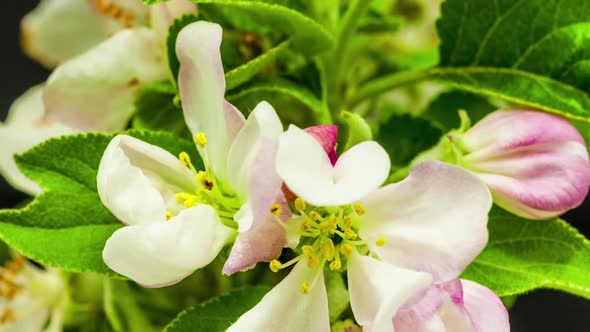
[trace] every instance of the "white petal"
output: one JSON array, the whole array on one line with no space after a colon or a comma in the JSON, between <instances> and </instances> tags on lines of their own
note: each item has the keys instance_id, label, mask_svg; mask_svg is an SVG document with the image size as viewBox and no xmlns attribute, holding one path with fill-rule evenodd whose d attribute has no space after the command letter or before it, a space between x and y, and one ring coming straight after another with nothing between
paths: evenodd
<instances>
[{"instance_id":1,"label":"white petal","mask_svg":"<svg viewBox=\"0 0 590 332\"><path fill-rule=\"evenodd\" d=\"M42 0L38 6L24 17L21 23L21 40L24 51L31 57L45 66L51 68L84 52L98 44L122 27L105 16L100 15L91 1L69 0Z\"/></svg>"},{"instance_id":2,"label":"white petal","mask_svg":"<svg viewBox=\"0 0 590 332\"><path fill-rule=\"evenodd\" d=\"M330 332L327 295L323 277L323 271L317 268L311 269L307 267L307 263L302 261L297 264L285 279L284 279L269 292L263 298L259 303L239 318L227 331L231 332L254 331L270 331L293 332L307 331ZM301 291L301 285L307 281L311 288L309 293L304 295ZM312 283L316 279L315 285Z\"/></svg>"},{"instance_id":3,"label":"white petal","mask_svg":"<svg viewBox=\"0 0 590 332\"><path fill-rule=\"evenodd\" d=\"M283 131L281 121L272 106L266 102L261 102L255 108L249 116L243 128L240 130L231 146L227 160L227 180L232 187L240 196L244 198L248 197L249 180L251 176L253 165L259 152L265 153L265 151L260 151L264 139L276 140ZM273 150L268 153L274 155Z\"/></svg>"},{"instance_id":4,"label":"white petal","mask_svg":"<svg viewBox=\"0 0 590 332\"><path fill-rule=\"evenodd\" d=\"M103 155L98 169L97 184L99 195L103 203L118 219L127 224L133 224L152 223L164 221L166 217L166 210L177 212L181 209L173 196L179 192L194 190L198 185L190 171L179 162L173 155L158 147L125 135L118 135L109 144Z\"/></svg>"},{"instance_id":5,"label":"white petal","mask_svg":"<svg viewBox=\"0 0 590 332\"><path fill-rule=\"evenodd\" d=\"M180 64L178 80L179 90L186 123L194 136L202 131L208 138L206 149L216 175L223 179L225 176L227 156L231 142L231 133L235 131L235 124L231 123L232 120L241 121L240 117L235 115L235 108L228 106L224 98L225 92L225 79L221 61L220 48L222 36L222 30L219 25L203 21L198 21L183 28L178 35L176 45L176 51Z\"/></svg>"},{"instance_id":6,"label":"white petal","mask_svg":"<svg viewBox=\"0 0 590 332\"><path fill-rule=\"evenodd\" d=\"M488 213L492 204L491 196L485 184L474 175L458 167L435 161L420 164L414 168L408 178L398 183L388 185L370 194L362 202L366 210L360 230L360 235L368 244L371 250L379 255L382 260L403 267L432 273L436 281L446 281L456 278L481 251L487 242L487 227ZM386 238L385 246L380 247L374 242L382 236Z\"/></svg>"},{"instance_id":7,"label":"white petal","mask_svg":"<svg viewBox=\"0 0 590 332\"><path fill-rule=\"evenodd\" d=\"M348 268L348 283L351 305L356 321L362 326L364 331L374 331L378 332L393 331L393 319L397 311L413 294L425 290L433 280L429 274L403 269L367 256L363 256L355 252L349 259Z\"/></svg>"},{"instance_id":8,"label":"white petal","mask_svg":"<svg viewBox=\"0 0 590 332\"><path fill-rule=\"evenodd\" d=\"M126 226L118 230L108 239L103 252L103 259L108 266L115 271L147 287L163 287L177 282L188 276L197 269L205 266L213 260L228 240L234 235L235 231L223 225L213 208L207 205L200 205L183 211L177 216L167 221L143 225Z\"/></svg>"},{"instance_id":9,"label":"white petal","mask_svg":"<svg viewBox=\"0 0 590 332\"><path fill-rule=\"evenodd\" d=\"M502 302L497 295L487 288L481 285L471 281L462 279L464 306L471 318L473 322L477 327L479 332L506 332L510 331L510 326L508 313Z\"/></svg>"},{"instance_id":10,"label":"white petal","mask_svg":"<svg viewBox=\"0 0 590 332\"><path fill-rule=\"evenodd\" d=\"M351 148L341 156L340 156L333 168L329 157L325 152L321 144L309 134L294 126L290 126L287 132L281 135L277 157L277 171L292 192L314 205L323 206L334 206L352 203L379 187L388 176L390 165L389 157L383 148L375 142L363 142Z\"/></svg>"},{"instance_id":11,"label":"white petal","mask_svg":"<svg viewBox=\"0 0 590 332\"><path fill-rule=\"evenodd\" d=\"M44 99L48 118L82 130L116 131L125 128L133 110L133 100L137 87L142 84L166 78L168 74L165 62L164 50L157 45L157 35L147 28L136 28L119 32L96 47L81 55L59 66L49 77L44 94Z\"/></svg>"},{"instance_id":12,"label":"white petal","mask_svg":"<svg viewBox=\"0 0 590 332\"><path fill-rule=\"evenodd\" d=\"M15 188L31 195L35 195L41 193L41 187L35 182L26 177L18 168L14 160L15 154L24 152L35 145L49 138L74 133L75 131L61 124L47 122L42 120L44 109L42 102L42 86L37 86L30 89L13 103L8 113L7 120L4 124L0 123L0 142L2 142L2 149L0 149L0 172L11 185Z\"/></svg>"}]
</instances>

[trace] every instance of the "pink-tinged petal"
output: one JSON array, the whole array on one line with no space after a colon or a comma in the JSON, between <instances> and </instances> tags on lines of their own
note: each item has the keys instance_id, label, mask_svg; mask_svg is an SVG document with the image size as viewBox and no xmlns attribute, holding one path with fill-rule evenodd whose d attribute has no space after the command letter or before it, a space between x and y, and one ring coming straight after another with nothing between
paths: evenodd
<instances>
[{"instance_id":1,"label":"pink-tinged petal","mask_svg":"<svg viewBox=\"0 0 590 332\"><path fill-rule=\"evenodd\" d=\"M477 332L506 332L510 331L509 315L505 307L502 302L496 294L487 288L479 284L472 281L462 279L461 282L463 287L464 299L464 306L474 324L477 328Z\"/></svg>"},{"instance_id":2,"label":"pink-tinged petal","mask_svg":"<svg viewBox=\"0 0 590 332\"><path fill-rule=\"evenodd\" d=\"M254 331L270 331L293 332L307 331L330 332L327 292L324 283L323 272L320 268L309 269L306 262L300 261L286 277L268 293L262 299L259 303L239 318L227 331L231 332ZM301 290L303 282L309 284L309 294L303 294Z\"/></svg>"},{"instance_id":3,"label":"pink-tinged petal","mask_svg":"<svg viewBox=\"0 0 590 332\"><path fill-rule=\"evenodd\" d=\"M393 322L396 332L412 332L419 331L426 322L436 319L439 312L443 304L443 300L441 296L440 291L436 286L432 286L421 292L417 292L404 303L399 309L395 315Z\"/></svg>"},{"instance_id":4,"label":"pink-tinged petal","mask_svg":"<svg viewBox=\"0 0 590 332\"><path fill-rule=\"evenodd\" d=\"M199 186L191 172L185 167L172 155L159 147L147 143L126 135L117 135L109 144L100 162L97 177L97 186L99 195L104 205L122 222L129 225L157 223L165 220L166 211L178 212L183 208L175 199L175 193L186 191L190 192Z\"/></svg>"},{"instance_id":5,"label":"pink-tinged petal","mask_svg":"<svg viewBox=\"0 0 590 332\"><path fill-rule=\"evenodd\" d=\"M259 221L247 231L239 233L232 248L231 252L223 267L223 274L228 275L249 269L259 262L267 262L279 257L283 248L287 243L287 234L285 228L277 223L273 215L267 214L266 218ZM287 200L283 197L275 201L281 205L282 213L280 219L283 223L291 217Z\"/></svg>"},{"instance_id":6,"label":"pink-tinged petal","mask_svg":"<svg viewBox=\"0 0 590 332\"><path fill-rule=\"evenodd\" d=\"M465 159L465 166L480 175L490 188L497 204L516 214L527 218L538 219L543 219L555 217L581 204L588 193L590 185L590 163L587 158L585 146L573 141L564 142L548 143L519 148L489 156L478 154L468 155Z\"/></svg>"},{"instance_id":7,"label":"pink-tinged petal","mask_svg":"<svg viewBox=\"0 0 590 332\"><path fill-rule=\"evenodd\" d=\"M294 193L314 205L321 206L335 206L349 204L358 200L381 185L388 175L390 167L389 157L382 147L375 142L363 142L353 147L344 153L333 166L322 145L311 135L293 125L280 137L276 165L277 171L289 189Z\"/></svg>"},{"instance_id":8,"label":"pink-tinged petal","mask_svg":"<svg viewBox=\"0 0 590 332\"><path fill-rule=\"evenodd\" d=\"M0 142L2 142L2 149L0 149L0 172L9 184L19 190L31 195L35 195L41 193L42 189L37 183L31 180L22 173L17 166L14 160L14 155L22 153L45 140L50 138L74 133L76 131L62 124L43 121L44 108L42 102L42 86L37 86L30 89L15 101L12 105L10 109L5 123L0 123Z\"/></svg>"},{"instance_id":9,"label":"pink-tinged petal","mask_svg":"<svg viewBox=\"0 0 590 332\"><path fill-rule=\"evenodd\" d=\"M163 219L156 223L127 226L118 230L107 240L103 253L105 264L115 271L147 287L161 287L176 283L212 261L230 238L234 235L235 231L223 225L213 208L207 205L199 206L183 210L180 214L167 221Z\"/></svg>"},{"instance_id":10,"label":"pink-tinged petal","mask_svg":"<svg viewBox=\"0 0 590 332\"><path fill-rule=\"evenodd\" d=\"M338 125L318 125L310 127L304 129L304 131L310 134L321 144L325 151L328 155L333 166L335 164L337 159L337 155L335 150L337 142L338 134Z\"/></svg>"},{"instance_id":11,"label":"pink-tinged petal","mask_svg":"<svg viewBox=\"0 0 590 332\"><path fill-rule=\"evenodd\" d=\"M133 101L136 89L142 84L166 78L167 74L164 52L157 44L156 33L146 28L136 28L119 32L87 52L59 66L49 77L44 93L44 100L48 120L57 121L81 130L115 131L125 128L133 110Z\"/></svg>"},{"instance_id":12,"label":"pink-tinged petal","mask_svg":"<svg viewBox=\"0 0 590 332\"><path fill-rule=\"evenodd\" d=\"M168 34L168 29L175 19L187 14L196 13L197 11L197 5L187 0L172 0L165 2L161 2L150 6L150 18L151 28L159 34L162 42L165 42Z\"/></svg>"},{"instance_id":13,"label":"pink-tinged petal","mask_svg":"<svg viewBox=\"0 0 590 332\"><path fill-rule=\"evenodd\" d=\"M216 176L225 179L227 156L232 141L229 132L236 130L227 122L228 118L236 119L233 108L227 105L224 98L226 84L221 59L220 48L222 37L222 29L219 25L203 21L198 21L183 28L178 35L176 43L176 51L180 64L178 80L180 97L186 123L194 136L202 131L208 138L207 151Z\"/></svg>"},{"instance_id":14,"label":"pink-tinged petal","mask_svg":"<svg viewBox=\"0 0 590 332\"><path fill-rule=\"evenodd\" d=\"M430 274L403 269L367 256L363 256L355 252L349 259L348 266L348 283L351 306L356 321L362 326L364 331L376 331L381 332L394 331L392 320L398 310L413 294L421 292L427 289L432 280Z\"/></svg>"},{"instance_id":15,"label":"pink-tinged petal","mask_svg":"<svg viewBox=\"0 0 590 332\"><path fill-rule=\"evenodd\" d=\"M491 195L484 183L473 174L459 167L436 161L421 163L413 169L408 177L401 182L390 184L371 193L361 201L367 212L361 218L360 235L368 244L370 249L377 254L383 261L410 269L432 273L436 282L444 282L456 278L481 251L487 242L488 235L487 228L488 213L492 205ZM377 246L375 241L385 236L386 242L384 246Z\"/></svg>"},{"instance_id":16,"label":"pink-tinged petal","mask_svg":"<svg viewBox=\"0 0 590 332\"><path fill-rule=\"evenodd\" d=\"M464 146L468 151L473 152L484 149L492 151L505 151L517 148L539 144L559 142L572 141L585 145L584 140L574 127L566 121L560 118L550 114L542 112L526 110L501 110L492 113L480 121L463 135L463 142Z\"/></svg>"},{"instance_id":17,"label":"pink-tinged petal","mask_svg":"<svg viewBox=\"0 0 590 332\"><path fill-rule=\"evenodd\" d=\"M25 16L21 22L21 39L22 47L26 54L47 68L52 68L90 49L104 40L111 34L119 30L121 26L108 18L99 14L92 1L68 0L42 0L36 8Z\"/></svg>"}]
</instances>

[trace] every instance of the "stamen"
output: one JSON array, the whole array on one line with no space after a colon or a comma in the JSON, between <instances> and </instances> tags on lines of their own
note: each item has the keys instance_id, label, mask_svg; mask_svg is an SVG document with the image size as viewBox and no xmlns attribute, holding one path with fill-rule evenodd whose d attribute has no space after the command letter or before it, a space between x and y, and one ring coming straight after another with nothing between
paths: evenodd
<instances>
[{"instance_id":1,"label":"stamen","mask_svg":"<svg viewBox=\"0 0 590 332\"><path fill-rule=\"evenodd\" d=\"M386 240L385 236L382 236L375 241L375 242L377 246L382 247L386 244Z\"/></svg>"},{"instance_id":2,"label":"stamen","mask_svg":"<svg viewBox=\"0 0 590 332\"><path fill-rule=\"evenodd\" d=\"M280 204L273 204L270 209L271 214L273 214L275 216L280 216L282 212L282 208Z\"/></svg>"},{"instance_id":3,"label":"stamen","mask_svg":"<svg viewBox=\"0 0 590 332\"><path fill-rule=\"evenodd\" d=\"M301 293L306 295L309 294L310 290L309 285L307 281L304 281L301 286L300 289Z\"/></svg>"},{"instance_id":4,"label":"stamen","mask_svg":"<svg viewBox=\"0 0 590 332\"><path fill-rule=\"evenodd\" d=\"M350 244L344 243L340 246L340 253L341 253L345 256L349 257L351 256L353 252L353 248Z\"/></svg>"},{"instance_id":5,"label":"stamen","mask_svg":"<svg viewBox=\"0 0 590 332\"><path fill-rule=\"evenodd\" d=\"M186 167L189 167L193 172L197 173L197 172L191 161L190 156L184 151L179 154L179 159L182 164Z\"/></svg>"},{"instance_id":6,"label":"stamen","mask_svg":"<svg viewBox=\"0 0 590 332\"><path fill-rule=\"evenodd\" d=\"M357 238L357 234L351 229L353 228L347 228L344 233L346 239L353 240Z\"/></svg>"},{"instance_id":7,"label":"stamen","mask_svg":"<svg viewBox=\"0 0 590 332\"><path fill-rule=\"evenodd\" d=\"M345 229L348 228L352 227L353 223L352 218L349 216L345 216L343 219L343 225Z\"/></svg>"},{"instance_id":8,"label":"stamen","mask_svg":"<svg viewBox=\"0 0 590 332\"><path fill-rule=\"evenodd\" d=\"M14 314L12 310L8 308L4 310L0 316L0 323L4 324L15 320Z\"/></svg>"},{"instance_id":9,"label":"stamen","mask_svg":"<svg viewBox=\"0 0 590 332\"><path fill-rule=\"evenodd\" d=\"M172 218L172 214L171 211L166 211L166 220L170 220Z\"/></svg>"},{"instance_id":10,"label":"stamen","mask_svg":"<svg viewBox=\"0 0 590 332\"><path fill-rule=\"evenodd\" d=\"M196 144L202 148L204 148L206 145L208 141L206 136L204 132L199 132L195 137L194 141L195 141Z\"/></svg>"},{"instance_id":11,"label":"stamen","mask_svg":"<svg viewBox=\"0 0 590 332\"><path fill-rule=\"evenodd\" d=\"M317 221L321 219L321 215L318 212L314 211L310 211L309 216L312 221Z\"/></svg>"},{"instance_id":12,"label":"stamen","mask_svg":"<svg viewBox=\"0 0 590 332\"><path fill-rule=\"evenodd\" d=\"M353 204L353 209L355 213L359 216L361 216L365 214L366 213L366 209L365 208L362 204L358 203L354 203L356 204Z\"/></svg>"},{"instance_id":13,"label":"stamen","mask_svg":"<svg viewBox=\"0 0 590 332\"><path fill-rule=\"evenodd\" d=\"M306 201L299 197L295 199L295 206L296 210L301 212L306 210L307 206Z\"/></svg>"},{"instance_id":14,"label":"stamen","mask_svg":"<svg viewBox=\"0 0 590 332\"><path fill-rule=\"evenodd\" d=\"M208 173L203 171L199 171L195 177L196 181L200 183L203 188L208 191L212 190L214 186L214 184L209 178L209 177Z\"/></svg>"},{"instance_id":15,"label":"stamen","mask_svg":"<svg viewBox=\"0 0 590 332\"><path fill-rule=\"evenodd\" d=\"M339 260L335 260L331 262L329 266L330 270L335 271L335 270L339 270L341 267L341 261Z\"/></svg>"},{"instance_id":16,"label":"stamen","mask_svg":"<svg viewBox=\"0 0 590 332\"><path fill-rule=\"evenodd\" d=\"M282 264L277 260L272 260L269 264L271 271L276 273L277 272L282 268Z\"/></svg>"},{"instance_id":17,"label":"stamen","mask_svg":"<svg viewBox=\"0 0 590 332\"><path fill-rule=\"evenodd\" d=\"M329 238L323 238L320 243L320 249L323 256L326 260L331 261L334 259L335 251L335 247L333 241Z\"/></svg>"}]
</instances>

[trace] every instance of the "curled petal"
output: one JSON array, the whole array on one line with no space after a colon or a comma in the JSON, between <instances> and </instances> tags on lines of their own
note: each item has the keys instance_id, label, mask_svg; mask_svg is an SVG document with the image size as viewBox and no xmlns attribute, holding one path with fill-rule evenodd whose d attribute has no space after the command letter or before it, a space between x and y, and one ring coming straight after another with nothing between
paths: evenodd
<instances>
[{"instance_id":1,"label":"curled petal","mask_svg":"<svg viewBox=\"0 0 590 332\"><path fill-rule=\"evenodd\" d=\"M239 318L227 331L231 332L252 331L280 331L289 332L310 331L329 332L330 328L327 294L321 269L309 269L306 262L300 261L287 276L268 293L263 298L259 303ZM305 282L309 291L306 295L302 291L302 286Z\"/></svg>"},{"instance_id":2,"label":"curled petal","mask_svg":"<svg viewBox=\"0 0 590 332\"><path fill-rule=\"evenodd\" d=\"M163 50L157 46L156 33L146 28L136 28L119 32L87 52L59 66L49 77L44 93L44 99L48 120L58 121L81 130L117 131L125 127L133 111L133 101L135 92L139 85L157 80L166 78L167 72Z\"/></svg>"},{"instance_id":3,"label":"curled petal","mask_svg":"<svg viewBox=\"0 0 590 332\"><path fill-rule=\"evenodd\" d=\"M183 28L178 35L176 43L176 51L180 64L178 80L180 97L186 123L194 136L202 131L208 138L207 151L216 176L225 178L227 155L236 129L243 125L243 118L236 114L236 109L224 99L226 84L221 59L220 48L222 37L222 28L217 24L201 21L191 24Z\"/></svg>"},{"instance_id":4,"label":"curled petal","mask_svg":"<svg viewBox=\"0 0 590 332\"><path fill-rule=\"evenodd\" d=\"M363 142L353 147L344 153L333 166L323 147L313 136L294 126L290 126L288 130L280 137L276 163L277 171L285 183L292 192L314 205L323 206L334 206L348 204L356 201L377 188L383 183L389 173L390 163L389 157L382 147L375 142Z\"/></svg>"},{"instance_id":5,"label":"curled petal","mask_svg":"<svg viewBox=\"0 0 590 332\"><path fill-rule=\"evenodd\" d=\"M325 151L328 155L333 166L336 163L337 157L335 149L336 147L338 135L338 125L318 125L310 127L304 129L304 131L310 134L321 144Z\"/></svg>"},{"instance_id":6,"label":"curled petal","mask_svg":"<svg viewBox=\"0 0 590 332\"><path fill-rule=\"evenodd\" d=\"M483 119L462 137L461 143L468 152L464 158L463 165L478 174L490 187L496 203L506 209L525 218L540 219L555 217L581 204L586 196L590 186L590 165L585 143L576 129L564 120L546 113L530 111L498 111Z\"/></svg>"},{"instance_id":7,"label":"curled petal","mask_svg":"<svg viewBox=\"0 0 590 332\"><path fill-rule=\"evenodd\" d=\"M17 189L34 196L42 191L40 186L35 182L26 177L18 168L14 160L14 155L20 153L24 152L35 145L49 138L74 133L74 130L62 124L43 121L44 108L42 102L42 86L37 86L30 89L13 103L10 109L5 123L0 123L0 140L2 143L2 149L0 149L0 172L5 178L7 182Z\"/></svg>"},{"instance_id":8,"label":"curled petal","mask_svg":"<svg viewBox=\"0 0 590 332\"><path fill-rule=\"evenodd\" d=\"M463 288L464 300L464 306L474 324L478 329L479 332L510 332L510 326L508 313L502 302L496 294L487 288L479 284L472 281L461 279L461 283Z\"/></svg>"},{"instance_id":9,"label":"curled petal","mask_svg":"<svg viewBox=\"0 0 590 332\"><path fill-rule=\"evenodd\" d=\"M371 250L378 254L383 261L410 269L432 273L436 282L443 282L456 278L481 251L487 242L488 235L487 228L488 213L492 204L491 196L485 184L471 173L459 167L435 161L421 163L413 169L408 177L399 183L390 184L371 193L361 201L367 212L361 218L360 236L368 243ZM383 237L387 240L383 246L378 246L375 242Z\"/></svg>"},{"instance_id":10,"label":"curled petal","mask_svg":"<svg viewBox=\"0 0 590 332\"><path fill-rule=\"evenodd\" d=\"M42 0L36 8L25 16L21 22L21 41L24 51L32 58L48 68L52 68L88 50L103 41L111 34L119 30L120 26L105 16L101 16L91 1L69 0Z\"/></svg>"},{"instance_id":11,"label":"curled petal","mask_svg":"<svg viewBox=\"0 0 590 332\"><path fill-rule=\"evenodd\" d=\"M115 271L147 287L162 287L176 283L191 274L197 269L209 264L233 235L235 231L223 225L213 208L207 205L199 206L183 210L180 214L167 221L123 227L115 232L108 240L103 251L103 258L106 264Z\"/></svg>"},{"instance_id":12,"label":"curled petal","mask_svg":"<svg viewBox=\"0 0 590 332\"><path fill-rule=\"evenodd\" d=\"M433 279L426 273L417 272L401 268L385 263L373 258L355 253L349 258L348 273L348 282L351 305L356 321L362 326L364 331L393 331L393 325L392 320L398 310L406 300L416 293L427 289Z\"/></svg>"},{"instance_id":13,"label":"curled petal","mask_svg":"<svg viewBox=\"0 0 590 332\"><path fill-rule=\"evenodd\" d=\"M109 144L100 162L97 177L98 192L102 202L119 220L126 224L147 224L165 221L167 209L178 213L182 208L176 201L174 195L179 192L194 190L198 185L191 172L185 167L170 153L158 147L125 135L117 135Z\"/></svg>"}]
</instances>

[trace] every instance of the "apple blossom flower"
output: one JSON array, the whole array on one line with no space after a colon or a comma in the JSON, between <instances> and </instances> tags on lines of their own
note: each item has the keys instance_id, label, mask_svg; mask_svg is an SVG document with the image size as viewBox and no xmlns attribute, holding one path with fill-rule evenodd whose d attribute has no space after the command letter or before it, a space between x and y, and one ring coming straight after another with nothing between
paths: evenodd
<instances>
[{"instance_id":1,"label":"apple blossom flower","mask_svg":"<svg viewBox=\"0 0 590 332\"><path fill-rule=\"evenodd\" d=\"M178 159L163 149L125 135L116 136L110 143L103 156L98 171L98 191L104 205L118 218L127 225L114 233L106 243L103 253L104 262L114 270L146 286L157 287L176 282L212 261L226 243L235 242L223 269L224 274L231 274L248 268L260 261L268 261L278 256L286 242L286 233L280 223L291 215L281 190L282 181L275 170L275 158L279 135L283 132L282 124L272 106L265 102L259 103L246 120L238 110L224 99L225 82L220 53L222 31L219 25L201 21L189 25L182 29L177 38L176 51L180 61L178 82L181 102L187 124L195 137L194 141L204 163L204 169L199 169L192 163L188 154L183 152Z\"/></svg>"},{"instance_id":2,"label":"apple blossom flower","mask_svg":"<svg viewBox=\"0 0 590 332\"><path fill-rule=\"evenodd\" d=\"M324 267L336 271L347 269L352 309L357 322L367 330L378 331L393 331L392 320L399 308L415 294L426 290L433 285L440 285L456 279L464 269L480 252L487 242L487 214L492 204L490 192L476 176L453 165L432 161L417 165L405 180L379 188L389 174L390 158L377 142L363 142L348 150L333 164L321 145L309 134L293 125L280 137L276 165L277 171L286 184L298 197L294 203L296 214L288 223L287 229L301 238L299 246L302 254L285 263L274 260L269 264L273 272L296 264L290 274L264 297L261 302L241 317L228 331L267 330L297 331L302 330L329 331L327 299L323 278ZM281 320L267 319L288 311Z\"/></svg>"},{"instance_id":3,"label":"apple blossom flower","mask_svg":"<svg viewBox=\"0 0 590 332\"><path fill-rule=\"evenodd\" d=\"M169 74L166 47L168 28L175 18L187 13L196 12L196 5L186 0L175 0L147 6L138 1L105 0L98 2L98 8L111 14L115 11L117 17L131 15L134 19L132 27L118 31L109 38L86 52L61 64L49 77L44 92L44 101L48 119L85 130L116 131L125 127L133 111L133 101L136 90L143 84L167 78Z\"/></svg>"},{"instance_id":4,"label":"apple blossom flower","mask_svg":"<svg viewBox=\"0 0 590 332\"><path fill-rule=\"evenodd\" d=\"M563 119L546 113L527 110L500 110L490 114L470 128L469 120L464 112L461 113L462 121L461 128L452 131L434 148L418 157L413 163L429 159L438 159L458 164L476 174L489 186L496 204L517 215L532 219L544 219L556 217L581 204L587 195L590 185L590 164L585 141L574 127Z\"/></svg>"},{"instance_id":5,"label":"apple blossom flower","mask_svg":"<svg viewBox=\"0 0 590 332\"><path fill-rule=\"evenodd\" d=\"M5 267L0 268L0 330L5 331L56 332L62 330L64 303L64 292L65 284L58 270L52 269L43 270L26 261L25 257L20 256L7 263ZM47 327L45 327L49 319L52 319Z\"/></svg>"},{"instance_id":6,"label":"apple blossom flower","mask_svg":"<svg viewBox=\"0 0 590 332\"><path fill-rule=\"evenodd\" d=\"M15 188L31 195L35 195L41 193L41 187L35 182L26 177L18 168L14 160L14 154L22 152L51 137L69 134L76 132L76 130L61 124L48 122L43 119L44 111L42 100L42 86L35 86L27 91L12 104L5 122L0 124L0 139L3 143L0 152L0 173L4 176L8 183Z\"/></svg>"}]
</instances>

